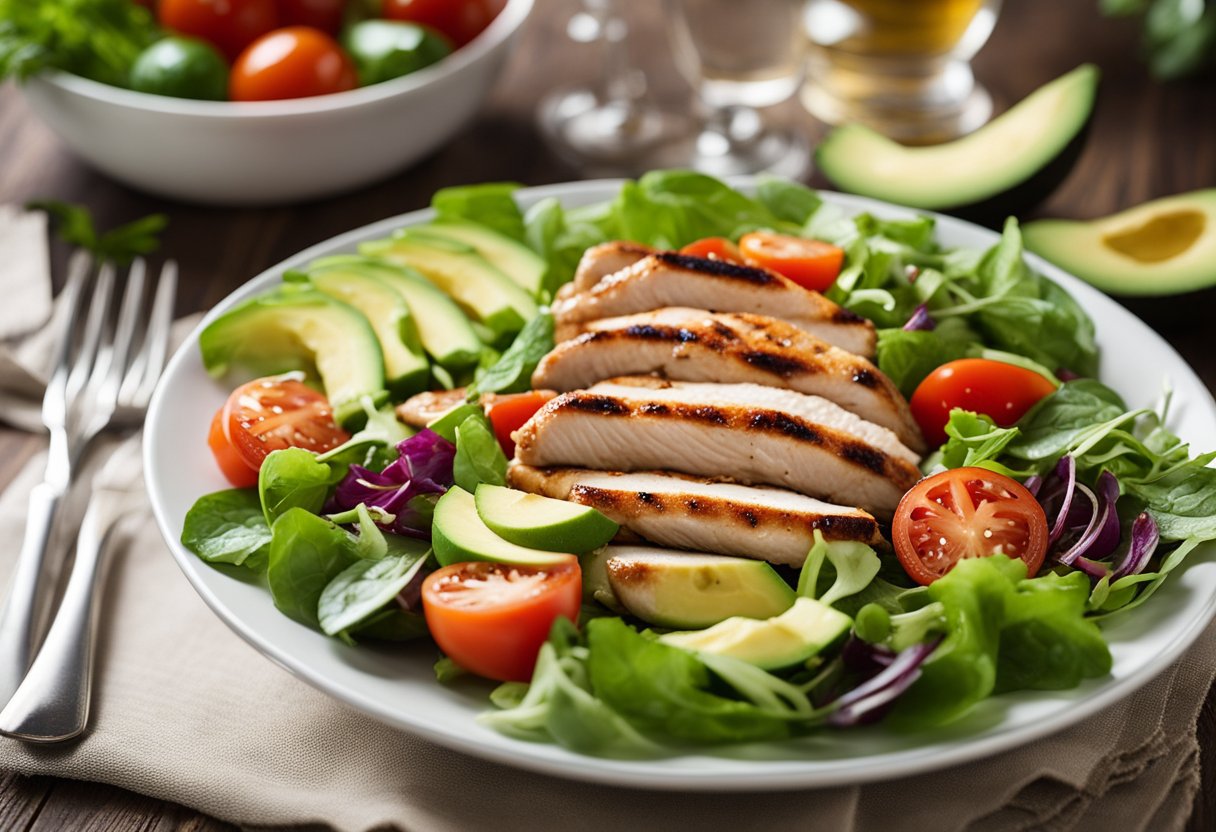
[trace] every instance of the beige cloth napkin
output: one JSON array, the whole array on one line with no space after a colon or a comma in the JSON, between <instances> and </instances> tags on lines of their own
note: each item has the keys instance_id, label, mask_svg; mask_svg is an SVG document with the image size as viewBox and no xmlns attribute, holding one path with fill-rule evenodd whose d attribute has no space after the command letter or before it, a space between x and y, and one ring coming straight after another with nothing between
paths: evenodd
<instances>
[{"instance_id":1,"label":"beige cloth napkin","mask_svg":"<svg viewBox=\"0 0 1216 832\"><path fill-rule=\"evenodd\" d=\"M665 830L679 828L738 831L809 827L847 832L914 830L1169 830L1183 827L1199 786L1199 753L1195 722L1216 670L1216 628L1210 629L1183 659L1140 692L1069 730L992 759L888 783L813 791L754 794L650 792L568 781L477 760L380 724L310 688L257 654L207 609L175 565L145 507L132 540L118 554L104 600L91 731L80 742L43 748L0 738L0 769L104 782L186 805L245 826L320 824L354 832L388 826L416 832L454 830ZM36 457L0 497L0 540L17 541L23 531L27 495L42 473L44 460ZM11 418L14 402L31 405L0 371L0 417ZM6 586L17 547L0 548L0 586ZM7 355L38 355L40 342L27 342Z\"/></svg>"}]
</instances>

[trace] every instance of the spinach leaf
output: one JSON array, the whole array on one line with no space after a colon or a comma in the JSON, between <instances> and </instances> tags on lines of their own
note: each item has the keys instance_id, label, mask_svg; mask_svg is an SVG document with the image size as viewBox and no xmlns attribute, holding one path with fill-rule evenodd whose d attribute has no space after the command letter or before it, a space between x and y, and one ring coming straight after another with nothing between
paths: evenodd
<instances>
[{"instance_id":1,"label":"spinach leaf","mask_svg":"<svg viewBox=\"0 0 1216 832\"><path fill-rule=\"evenodd\" d=\"M618 618L591 619L586 628L589 651L587 663L593 694L647 735L656 735L694 743L736 742L786 738L790 732L790 720L751 703L713 693L709 668L693 654L642 636Z\"/></svg>"},{"instance_id":2,"label":"spinach leaf","mask_svg":"<svg viewBox=\"0 0 1216 832\"><path fill-rule=\"evenodd\" d=\"M803 226L820 207L824 203L815 191L800 183L774 177L762 177L757 187L756 199L776 217L781 220Z\"/></svg>"},{"instance_id":3,"label":"spinach leaf","mask_svg":"<svg viewBox=\"0 0 1216 832\"><path fill-rule=\"evenodd\" d=\"M328 636L350 630L368 619L392 601L425 565L429 549L409 554L389 555L377 560L358 560L343 570L326 585L320 595L317 612L320 627Z\"/></svg>"},{"instance_id":4,"label":"spinach leaf","mask_svg":"<svg viewBox=\"0 0 1216 832\"><path fill-rule=\"evenodd\" d=\"M578 210L566 211L555 197L535 203L525 214L525 238L529 246L547 261L548 267L542 282L541 301L548 301L562 285L572 279L579 261L586 250L610 237L601 226L589 219L580 219Z\"/></svg>"},{"instance_id":5,"label":"spinach leaf","mask_svg":"<svg viewBox=\"0 0 1216 832\"><path fill-rule=\"evenodd\" d=\"M1029 462L1051 464L1076 444L1079 438L1099 425L1124 416L1127 412L1126 406L1116 393L1097 380L1082 379L1064 383L1057 391L1044 398L1022 417L1017 424L1019 435L1005 448L1009 455Z\"/></svg>"},{"instance_id":6,"label":"spinach leaf","mask_svg":"<svg viewBox=\"0 0 1216 832\"><path fill-rule=\"evenodd\" d=\"M523 216L512 194L522 186L515 183L487 183L475 185L444 188L433 194L431 205L441 219L464 219L484 225L522 242L525 238Z\"/></svg>"},{"instance_id":7,"label":"spinach leaf","mask_svg":"<svg viewBox=\"0 0 1216 832\"><path fill-rule=\"evenodd\" d=\"M1143 500L1156 521L1163 540L1216 540L1216 469L1206 467L1205 457L1195 461L1202 464L1189 464L1151 482L1137 482L1129 478L1123 483L1128 492Z\"/></svg>"},{"instance_id":8,"label":"spinach leaf","mask_svg":"<svg viewBox=\"0 0 1216 832\"><path fill-rule=\"evenodd\" d=\"M278 518L272 527L267 578L273 601L279 610L296 621L314 627L318 626L318 604L325 587L347 567L359 560L356 538L335 524L301 508L291 508Z\"/></svg>"},{"instance_id":9,"label":"spinach leaf","mask_svg":"<svg viewBox=\"0 0 1216 832\"><path fill-rule=\"evenodd\" d=\"M256 570L265 568L271 540L271 530L262 511L257 492L251 489L232 489L205 495L196 501L185 517L181 539L184 546L207 562L243 565Z\"/></svg>"},{"instance_id":10,"label":"spinach leaf","mask_svg":"<svg viewBox=\"0 0 1216 832\"><path fill-rule=\"evenodd\" d=\"M409 613L399 608L390 607L373 615L346 631L347 638L353 639L355 637L377 641L396 642L406 642L427 635L428 631L423 615L415 613Z\"/></svg>"},{"instance_id":11,"label":"spinach leaf","mask_svg":"<svg viewBox=\"0 0 1216 832\"><path fill-rule=\"evenodd\" d=\"M895 384L905 396L910 397L922 380L943 363L970 356L972 346L978 343L978 337L960 318L943 320L936 330L921 330L907 331L900 328L887 328L878 330L877 353L877 365Z\"/></svg>"},{"instance_id":12,"label":"spinach leaf","mask_svg":"<svg viewBox=\"0 0 1216 832\"><path fill-rule=\"evenodd\" d=\"M290 508L298 507L315 514L320 513L333 480L333 472L328 464L318 461L317 455L305 449L292 447L271 452L265 459L259 472L258 490L262 507L268 527Z\"/></svg>"},{"instance_id":13,"label":"spinach leaf","mask_svg":"<svg viewBox=\"0 0 1216 832\"><path fill-rule=\"evenodd\" d=\"M507 460L487 419L482 413L476 413L465 419L456 429L456 451L453 467L454 483L471 493L475 491L478 484L505 485Z\"/></svg>"},{"instance_id":14,"label":"spinach leaf","mask_svg":"<svg viewBox=\"0 0 1216 832\"><path fill-rule=\"evenodd\" d=\"M469 401L474 403L482 393L513 393L531 390L531 375L541 360L554 347L554 317L547 312L539 314L526 324L510 346L502 355L468 390Z\"/></svg>"}]
</instances>

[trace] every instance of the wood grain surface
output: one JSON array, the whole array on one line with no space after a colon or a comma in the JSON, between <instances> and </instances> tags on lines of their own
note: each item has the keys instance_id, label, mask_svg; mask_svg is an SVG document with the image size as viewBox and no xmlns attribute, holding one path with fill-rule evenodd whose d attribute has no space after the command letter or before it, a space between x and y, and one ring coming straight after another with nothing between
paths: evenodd
<instances>
[{"instance_id":1,"label":"wood grain surface","mask_svg":"<svg viewBox=\"0 0 1216 832\"><path fill-rule=\"evenodd\" d=\"M162 252L182 264L180 314L209 307L256 273L304 247L365 223L426 205L432 192L442 186L492 180L512 180L532 185L580 178L545 149L532 120L536 104L557 78L566 84L592 80L596 70L594 55L565 37L564 24L577 7L572 0L539 0L518 47L485 110L465 132L411 170L377 186L327 200L275 208L230 210L186 205L148 196L114 183L73 158L31 114L11 83L0 91L0 202L19 203L38 197L88 204L104 228L159 210L171 217ZM1156 197L1216 185L1216 86L1211 77L1163 86L1149 79L1137 57L1138 31L1133 21L1101 19L1093 1L1021 0L1008 3L990 42L975 61L976 72L1002 110L1043 83L1085 61L1098 63L1104 76L1088 145L1070 177L1032 216L1095 217ZM43 777L26 778L0 773L0 830L213 830L233 828L190 810L106 786ZM669 108L687 108L691 92L670 63L658 3L623 3L634 29L633 48L656 98ZM1198 314L1189 321L1152 321L1199 373L1210 389L1216 389L1216 356L1209 324ZM1216 704L1210 694L1198 725L1203 752L1203 787L1188 828L1192 832L1216 829ZM34 437L0 428L0 487L7 483L41 445ZM817 139L825 130L792 103L775 109L771 117L797 125ZM65 252L56 250L55 261L61 267Z\"/></svg>"}]
</instances>

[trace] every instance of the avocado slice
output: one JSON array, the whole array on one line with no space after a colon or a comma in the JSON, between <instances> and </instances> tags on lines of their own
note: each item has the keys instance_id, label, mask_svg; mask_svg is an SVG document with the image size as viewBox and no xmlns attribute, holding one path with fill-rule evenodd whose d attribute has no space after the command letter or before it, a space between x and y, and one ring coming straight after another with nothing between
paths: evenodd
<instances>
[{"instance_id":1,"label":"avocado slice","mask_svg":"<svg viewBox=\"0 0 1216 832\"><path fill-rule=\"evenodd\" d=\"M241 365L263 376L299 370L319 376L338 423L349 429L360 427L367 416L361 402L366 396L374 407L388 400L381 347L367 318L358 310L318 291L288 288L246 301L209 323L198 338L206 371L219 378L234 365Z\"/></svg>"},{"instance_id":2,"label":"avocado slice","mask_svg":"<svg viewBox=\"0 0 1216 832\"><path fill-rule=\"evenodd\" d=\"M741 617L732 617L704 630L674 632L661 635L660 641L687 650L734 657L767 670L774 670L802 663L814 656L848 632L853 623L850 617L816 600L800 596L789 609L777 616L763 620Z\"/></svg>"},{"instance_id":3,"label":"avocado slice","mask_svg":"<svg viewBox=\"0 0 1216 832\"><path fill-rule=\"evenodd\" d=\"M489 329L496 340L518 332L539 310L532 297L501 270L480 255L475 248L466 244L425 233L416 229L402 229L390 239L365 243L360 246L360 253L414 268L439 288L474 318Z\"/></svg>"},{"instance_id":4,"label":"avocado slice","mask_svg":"<svg viewBox=\"0 0 1216 832\"><path fill-rule=\"evenodd\" d=\"M1178 294L1216 286L1216 189L1206 189L1153 200L1116 214L1090 221L1040 220L1023 225L1023 239L1028 249L1108 293L1123 296L1154 296Z\"/></svg>"},{"instance_id":5,"label":"avocado slice","mask_svg":"<svg viewBox=\"0 0 1216 832\"><path fill-rule=\"evenodd\" d=\"M336 255L317 260L310 265L310 273L319 270L334 270L344 273L368 274L391 285L405 300L417 329L423 349L441 366L450 370L459 370L475 365L479 360L482 344L466 316L454 302L416 271L381 259L356 255Z\"/></svg>"},{"instance_id":6,"label":"avocado slice","mask_svg":"<svg viewBox=\"0 0 1216 832\"><path fill-rule=\"evenodd\" d=\"M1067 174L1080 151L1095 98L1099 74L1097 67L1085 64L1033 92L1015 106L972 133L952 142L922 147L905 147L860 124L847 124L832 131L816 149L816 162L824 174L839 187L851 192L917 208L948 211L992 223L1033 205L1052 191Z\"/></svg>"},{"instance_id":7,"label":"avocado slice","mask_svg":"<svg viewBox=\"0 0 1216 832\"><path fill-rule=\"evenodd\" d=\"M633 615L653 625L682 629L707 628L733 616L763 619L780 614L794 605L795 593L769 564L761 561L700 553L674 551L642 546L610 546L605 566L612 591L619 603Z\"/></svg>"},{"instance_id":8,"label":"avocado slice","mask_svg":"<svg viewBox=\"0 0 1216 832\"><path fill-rule=\"evenodd\" d=\"M285 275L285 280L307 280L316 289L357 309L367 318L379 341L384 361L387 386L394 395L403 398L426 389L430 376L429 364L422 349L416 326L404 298L389 284L368 273L347 269L319 269L307 275L296 273Z\"/></svg>"},{"instance_id":9,"label":"avocado slice","mask_svg":"<svg viewBox=\"0 0 1216 832\"><path fill-rule=\"evenodd\" d=\"M511 543L496 535L483 523L478 515L473 494L454 485L438 500L434 511L432 531L432 544L436 557L441 565L480 560L510 564L543 567L569 562L576 556L528 548Z\"/></svg>"},{"instance_id":10,"label":"avocado slice","mask_svg":"<svg viewBox=\"0 0 1216 832\"><path fill-rule=\"evenodd\" d=\"M530 248L522 243L481 224L457 219L440 219L418 229L427 234L462 243L475 249L478 254L496 266L533 297L540 291L547 268L546 262Z\"/></svg>"},{"instance_id":11,"label":"avocado slice","mask_svg":"<svg viewBox=\"0 0 1216 832\"><path fill-rule=\"evenodd\" d=\"M594 508L486 483L478 484L475 496L476 508L481 520L496 534L512 543L546 551L583 553L605 546L615 535L620 526Z\"/></svg>"}]
</instances>

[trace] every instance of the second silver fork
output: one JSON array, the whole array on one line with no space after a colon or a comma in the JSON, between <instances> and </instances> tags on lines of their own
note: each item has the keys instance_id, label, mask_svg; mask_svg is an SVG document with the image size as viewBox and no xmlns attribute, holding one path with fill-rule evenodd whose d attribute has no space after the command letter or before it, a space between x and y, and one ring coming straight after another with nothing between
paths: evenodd
<instances>
[{"instance_id":1,"label":"second silver fork","mask_svg":"<svg viewBox=\"0 0 1216 832\"><path fill-rule=\"evenodd\" d=\"M167 262L156 285L151 314L142 315L148 296L146 263L140 258L132 263L116 318L111 310L118 270L109 262L99 267L92 293L87 293L93 266L88 256L80 252L71 261L68 280L60 300L68 309L56 349L53 372L43 399L42 417L50 436L45 480L32 490L26 529L6 600L0 612L0 706L9 700L29 668L41 625L43 609L51 593L45 585L46 560L55 520L79 466L96 438L108 429L138 426L166 359L176 284L176 265ZM83 319L83 330L76 336Z\"/></svg>"}]
</instances>

